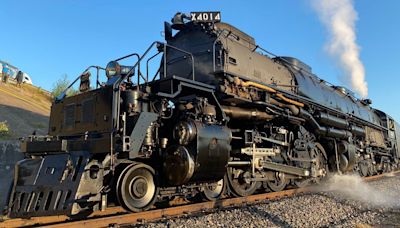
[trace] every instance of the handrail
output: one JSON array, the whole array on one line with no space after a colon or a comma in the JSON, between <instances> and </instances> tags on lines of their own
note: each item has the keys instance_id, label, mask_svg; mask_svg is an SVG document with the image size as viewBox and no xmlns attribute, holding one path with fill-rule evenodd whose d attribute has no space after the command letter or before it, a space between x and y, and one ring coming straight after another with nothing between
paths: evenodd
<instances>
[{"instance_id":1,"label":"handrail","mask_svg":"<svg viewBox=\"0 0 400 228\"><path fill-rule=\"evenodd\" d=\"M127 77L132 74L132 72L136 67L140 66L140 62L142 62L150 51L156 45L158 48L161 47L163 48L164 56L164 75L166 74L166 70L167 64L166 57L167 47L174 49L180 52L185 53L191 57L192 61L192 70L193 80L195 79L194 62L194 58L192 53L186 51L171 45L157 41L156 41L152 43L140 57L130 70L129 70L127 74L120 77L113 83L113 101L112 108L113 106L112 115L113 120L112 122L114 129L119 129L119 123L118 119L119 111L119 102L120 98L119 94L120 92L119 88L121 84L126 78ZM131 56L133 55L128 55L126 56L121 58L117 60L120 60ZM147 79L144 79L147 84L148 81L148 76L147 74ZM151 59L155 57L153 56L152 55ZM139 82L138 85L139 87Z\"/></svg>"},{"instance_id":2,"label":"handrail","mask_svg":"<svg viewBox=\"0 0 400 228\"><path fill-rule=\"evenodd\" d=\"M130 57L135 56L139 58L140 58L140 55L136 53L131 53L133 54L129 54L127 55L114 60L115 61L119 61L123 59L129 58Z\"/></svg>"},{"instance_id":3,"label":"handrail","mask_svg":"<svg viewBox=\"0 0 400 228\"><path fill-rule=\"evenodd\" d=\"M163 52L164 50L164 78L166 74L167 60L166 62L167 47L171 48L180 52L190 55L192 62L192 80L195 80L195 74L194 61L194 57L192 53L168 44L166 43L164 43Z\"/></svg>"},{"instance_id":4,"label":"handrail","mask_svg":"<svg viewBox=\"0 0 400 228\"><path fill-rule=\"evenodd\" d=\"M119 105L120 99L120 90L119 88L124 79L131 74L133 70L137 67L144 58L156 44L159 44L159 42L155 41L147 48L143 55L142 55L128 72L127 74L120 77L113 83L113 91L112 112L112 123L113 129L119 129L119 124L118 117L120 112L118 103Z\"/></svg>"},{"instance_id":5,"label":"handrail","mask_svg":"<svg viewBox=\"0 0 400 228\"><path fill-rule=\"evenodd\" d=\"M105 68L99 66L93 65L88 67L71 83L65 90L64 88L63 92L60 95L55 98L55 102L58 102L62 100L66 97L66 95L69 90L80 78L82 74L88 71L92 68L96 68L97 72L96 81L96 88L98 88L99 80L98 82L99 75L99 71L101 70L105 70Z\"/></svg>"},{"instance_id":6,"label":"handrail","mask_svg":"<svg viewBox=\"0 0 400 228\"><path fill-rule=\"evenodd\" d=\"M140 66L140 63L153 47L156 44L158 44L162 42L154 41L146 50L142 56L140 56L140 57L130 70L129 70L127 74L119 78L119 79L113 84L118 86L117 88L118 88L121 82L128 76L133 73L131 72L138 66ZM115 89L115 86L114 87Z\"/></svg>"},{"instance_id":7,"label":"handrail","mask_svg":"<svg viewBox=\"0 0 400 228\"><path fill-rule=\"evenodd\" d=\"M146 65L146 81L148 81L149 73L149 63L153 58L157 57L160 53L161 52L158 52L152 56L148 59L147 58Z\"/></svg>"},{"instance_id":8,"label":"handrail","mask_svg":"<svg viewBox=\"0 0 400 228\"><path fill-rule=\"evenodd\" d=\"M137 58L137 62L139 61L140 57L141 56L137 53L134 53L127 55L119 58L113 61L119 61L123 59L130 58L128 57L136 56ZM138 76L137 82L138 86L140 81L139 77L142 77L144 80L144 78L140 71L140 62L139 62L138 66L137 70L138 68L137 72ZM134 70L134 67L133 68ZM129 77L129 74L128 75Z\"/></svg>"}]
</instances>

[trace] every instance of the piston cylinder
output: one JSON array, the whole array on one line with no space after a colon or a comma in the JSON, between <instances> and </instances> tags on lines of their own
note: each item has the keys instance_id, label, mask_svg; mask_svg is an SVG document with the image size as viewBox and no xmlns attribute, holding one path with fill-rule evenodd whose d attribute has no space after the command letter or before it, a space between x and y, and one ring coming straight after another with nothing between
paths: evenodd
<instances>
[{"instance_id":1,"label":"piston cylinder","mask_svg":"<svg viewBox=\"0 0 400 228\"><path fill-rule=\"evenodd\" d=\"M230 144L231 138L231 133L230 129L224 126L206 124L200 121L186 120L178 123L174 129L174 137L175 144L168 147L165 156L165 160L163 166L164 173L169 183L173 185L181 185L188 182L217 181L224 177L228 161L231 148Z\"/></svg>"},{"instance_id":2,"label":"piston cylinder","mask_svg":"<svg viewBox=\"0 0 400 228\"><path fill-rule=\"evenodd\" d=\"M348 121L344 119L336 117L337 116L330 115L326 113L320 113L317 115L317 119L321 122L320 123L330 126L335 127L342 129L347 129L347 128L349 125Z\"/></svg>"}]
</instances>

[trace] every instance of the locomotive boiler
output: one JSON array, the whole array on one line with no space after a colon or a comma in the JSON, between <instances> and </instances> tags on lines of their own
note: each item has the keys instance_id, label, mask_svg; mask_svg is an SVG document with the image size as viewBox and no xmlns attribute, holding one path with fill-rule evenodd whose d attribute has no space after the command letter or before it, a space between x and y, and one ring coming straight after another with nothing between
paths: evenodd
<instances>
[{"instance_id":1,"label":"locomotive boiler","mask_svg":"<svg viewBox=\"0 0 400 228\"><path fill-rule=\"evenodd\" d=\"M398 168L400 136L399 126L390 115L372 108L370 99L359 100L346 88L332 85L314 75L310 67L296 58L273 55L256 44L254 38L234 27L221 21L219 12L194 12L188 15L177 13L172 20L172 24L165 22L165 42L155 42L141 55L136 53L111 61L105 68L93 66L85 70L70 87L79 83L79 94L67 96L68 89L56 99L52 105L48 136L29 136L21 142L21 149L26 158L16 164L15 179L7 210L10 217L25 217L64 214L71 216L88 214L95 210L102 210L112 203L134 212L150 209L156 202L168 201L176 197L185 197L191 199L215 200L226 194L237 196L247 196L263 189L281 191L289 185L302 186L319 182L333 172L358 172L364 177ZM161 57L154 76L148 74L149 63L157 57ZM134 57L138 60L132 65L126 66L120 62ZM104 71L107 79L103 82L99 76ZM90 69L98 73L93 78Z\"/></svg>"}]
</instances>

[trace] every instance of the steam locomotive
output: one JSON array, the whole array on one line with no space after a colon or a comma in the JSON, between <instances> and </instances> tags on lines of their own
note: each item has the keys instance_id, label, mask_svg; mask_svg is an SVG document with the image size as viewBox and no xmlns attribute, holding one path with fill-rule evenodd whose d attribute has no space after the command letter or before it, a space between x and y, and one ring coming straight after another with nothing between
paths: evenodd
<instances>
[{"instance_id":1,"label":"steam locomotive","mask_svg":"<svg viewBox=\"0 0 400 228\"><path fill-rule=\"evenodd\" d=\"M166 42L155 42L141 55L135 53L109 62L105 68L93 66L84 71L63 94L57 97L52 105L48 136L28 136L21 143L21 149L26 158L16 163L14 183L7 210L10 217L26 217L65 214L71 216L86 214L96 210L104 210L108 205L117 204L132 212L148 210L157 202L166 202L178 196L192 199L215 200L226 194L237 196L247 196L263 189L281 191L289 185L299 187L319 182L334 172L359 172L363 177L397 169L399 165L400 126L386 113L372 108L370 99L359 100L346 88L332 85L314 75L310 67L296 58L276 56L257 45L254 38L231 25L221 22L220 12L194 12L189 14L177 13L170 23L164 22ZM149 74L149 63L159 57L155 76ZM80 93L68 96L68 90L78 84ZM121 62L134 57L138 60L131 66L122 65ZM104 71L107 80L102 83L99 74ZM97 77L91 77L90 68L97 72Z\"/></svg>"}]
</instances>

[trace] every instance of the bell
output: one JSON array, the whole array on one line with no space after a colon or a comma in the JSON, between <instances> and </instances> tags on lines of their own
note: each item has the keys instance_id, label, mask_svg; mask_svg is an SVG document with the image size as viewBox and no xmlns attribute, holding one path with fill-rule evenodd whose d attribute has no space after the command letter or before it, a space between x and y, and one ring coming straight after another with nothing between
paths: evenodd
<instances>
[{"instance_id":1,"label":"bell","mask_svg":"<svg viewBox=\"0 0 400 228\"><path fill-rule=\"evenodd\" d=\"M171 27L176 30L181 30L185 27L184 18L186 18L186 15L182 13L178 12L178 14L177 12L173 18L172 17L171 23L172 21L172 25Z\"/></svg>"}]
</instances>

